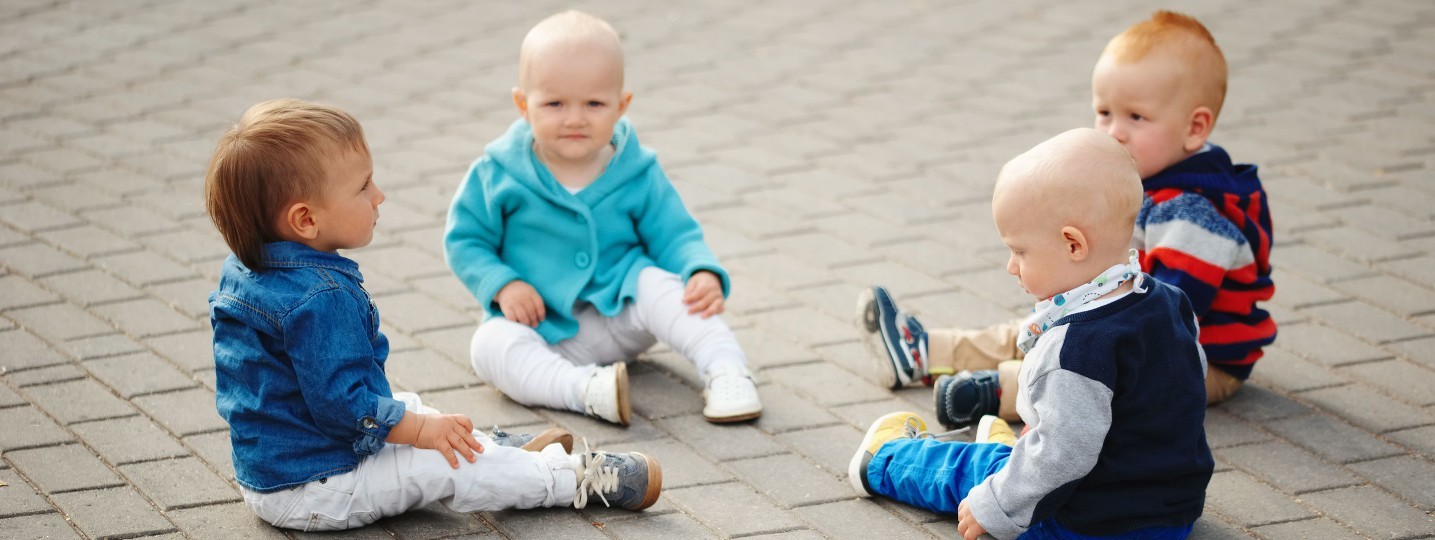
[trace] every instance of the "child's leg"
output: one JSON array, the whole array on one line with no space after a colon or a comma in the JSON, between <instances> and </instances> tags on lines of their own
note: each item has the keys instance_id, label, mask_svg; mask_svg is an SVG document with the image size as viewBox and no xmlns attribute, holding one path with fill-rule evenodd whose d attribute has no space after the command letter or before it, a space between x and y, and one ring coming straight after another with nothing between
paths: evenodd
<instances>
[{"instance_id":1,"label":"child's leg","mask_svg":"<svg viewBox=\"0 0 1435 540\"><path fill-rule=\"evenodd\" d=\"M492 318L481 324L474 335L471 344L471 362L476 373L506 395L519 403L573 411L585 411L581 393L596 367L589 365L577 365L552 347L532 328L501 318Z\"/></svg>"},{"instance_id":2,"label":"child's leg","mask_svg":"<svg viewBox=\"0 0 1435 540\"><path fill-rule=\"evenodd\" d=\"M936 329L928 331L928 348L931 375L953 374L965 370L995 370L1001 362L1014 359L1021 359L1025 356L1016 346L1020 321L1010 321L979 329Z\"/></svg>"},{"instance_id":3,"label":"child's leg","mask_svg":"<svg viewBox=\"0 0 1435 540\"><path fill-rule=\"evenodd\" d=\"M902 438L883 444L867 466L866 473L872 492L917 507L937 512L955 514L961 501L981 482L1004 467L1011 453L1011 447L995 443L942 442L931 438Z\"/></svg>"},{"instance_id":4,"label":"child's leg","mask_svg":"<svg viewBox=\"0 0 1435 540\"><path fill-rule=\"evenodd\" d=\"M700 376L704 377L717 372L746 372L747 360L734 334L720 316L705 318L698 314L688 314L688 307L683 301L685 290L681 277L656 267L649 267L640 272L637 298L630 307L616 317L615 334L626 335L651 335L694 363ZM648 347L630 352L635 355Z\"/></svg>"},{"instance_id":5,"label":"child's leg","mask_svg":"<svg viewBox=\"0 0 1435 540\"><path fill-rule=\"evenodd\" d=\"M473 435L485 447L473 464L461 459L459 469L452 469L440 452L403 445L385 445L380 452L362 459L356 469L288 490L266 494L245 492L246 503L262 518L278 527L310 531L342 530L364 526L378 519L397 515L438 501L457 512L467 512L570 505L576 496L577 478L574 460L557 445L551 445L540 452L529 452L496 444L480 431L474 430ZM402 400L410 411L436 411L422 405L415 395L409 394Z\"/></svg>"},{"instance_id":6,"label":"child's leg","mask_svg":"<svg viewBox=\"0 0 1435 540\"><path fill-rule=\"evenodd\" d=\"M1208 365L1207 374L1205 381L1205 386L1207 394L1207 404L1212 405L1222 402L1229 398L1243 385L1243 381L1219 368Z\"/></svg>"}]
</instances>

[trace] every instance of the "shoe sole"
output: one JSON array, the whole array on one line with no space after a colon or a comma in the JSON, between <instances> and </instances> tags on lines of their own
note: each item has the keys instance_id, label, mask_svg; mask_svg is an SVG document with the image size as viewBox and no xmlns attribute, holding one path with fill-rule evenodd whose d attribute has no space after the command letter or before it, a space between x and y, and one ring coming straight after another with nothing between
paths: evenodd
<instances>
[{"instance_id":1,"label":"shoe sole","mask_svg":"<svg viewBox=\"0 0 1435 540\"><path fill-rule=\"evenodd\" d=\"M574 439L571 433L564 429L560 428L549 428L538 434L530 441L519 448L527 451L536 452L541 451L548 446L555 443L561 444L565 453L571 453L573 447Z\"/></svg>"},{"instance_id":2,"label":"shoe sole","mask_svg":"<svg viewBox=\"0 0 1435 540\"><path fill-rule=\"evenodd\" d=\"M881 335L880 319L877 313L876 298L870 287L859 292L855 315L853 322L861 334L863 344L874 361L879 362L881 366L877 371L878 382L891 390L896 390L901 388L900 380L896 371L896 367L890 360L890 351L885 339Z\"/></svg>"},{"instance_id":3,"label":"shoe sole","mask_svg":"<svg viewBox=\"0 0 1435 540\"><path fill-rule=\"evenodd\" d=\"M624 426L629 426L631 415L631 405L629 397L629 382L625 362L617 362L615 366L616 389L619 412L619 423Z\"/></svg>"},{"instance_id":4,"label":"shoe sole","mask_svg":"<svg viewBox=\"0 0 1435 540\"><path fill-rule=\"evenodd\" d=\"M856 452L849 464L848 477L850 483L859 497L870 498L873 494L868 492L863 480L863 467L866 455L866 449L872 442L879 428L887 418L896 415L915 415L914 413L902 412L888 414L880 417L871 424Z\"/></svg>"},{"instance_id":5,"label":"shoe sole","mask_svg":"<svg viewBox=\"0 0 1435 540\"><path fill-rule=\"evenodd\" d=\"M989 441L991 427L996 417L991 415L984 415L979 421L974 436L974 441L978 443L985 443Z\"/></svg>"},{"instance_id":6,"label":"shoe sole","mask_svg":"<svg viewBox=\"0 0 1435 540\"><path fill-rule=\"evenodd\" d=\"M654 459L640 452L633 452L631 455L641 459L646 463L648 474L648 480L647 487L644 498L637 507L632 508L632 510L642 510L651 506L656 503L660 496L662 488L662 472L660 464Z\"/></svg>"},{"instance_id":7,"label":"shoe sole","mask_svg":"<svg viewBox=\"0 0 1435 540\"><path fill-rule=\"evenodd\" d=\"M711 423L735 423L755 419L761 416L761 408L757 410L748 412L740 412L733 415L717 417L704 415L705 420Z\"/></svg>"}]
</instances>

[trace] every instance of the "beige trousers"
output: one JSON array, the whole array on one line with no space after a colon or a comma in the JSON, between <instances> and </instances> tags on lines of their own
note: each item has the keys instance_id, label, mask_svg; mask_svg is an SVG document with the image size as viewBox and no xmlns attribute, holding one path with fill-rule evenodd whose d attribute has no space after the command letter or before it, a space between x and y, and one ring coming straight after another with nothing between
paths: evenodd
<instances>
[{"instance_id":1,"label":"beige trousers","mask_svg":"<svg viewBox=\"0 0 1435 540\"><path fill-rule=\"evenodd\" d=\"M1001 389L1001 406L999 416L1008 421L1019 421L1015 407L1019 366L1024 355L1016 346L1021 320L1014 320L979 329L936 329L928 331L929 372L934 378L944 374L954 374L963 370L998 370ZM1219 369L1208 368L1205 382L1208 405L1222 402L1234 394L1244 382Z\"/></svg>"}]
</instances>

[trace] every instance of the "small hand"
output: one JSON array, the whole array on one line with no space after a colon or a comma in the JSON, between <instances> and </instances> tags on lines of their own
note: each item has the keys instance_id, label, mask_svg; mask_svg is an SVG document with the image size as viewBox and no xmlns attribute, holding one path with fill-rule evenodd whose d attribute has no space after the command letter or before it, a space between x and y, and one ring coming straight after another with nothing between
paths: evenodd
<instances>
[{"instance_id":1,"label":"small hand","mask_svg":"<svg viewBox=\"0 0 1435 540\"><path fill-rule=\"evenodd\" d=\"M459 464L455 451L462 455L470 464L476 461L476 453L483 453L484 447L472 436L473 426L469 418L461 414L427 414L418 416L422 422L413 446L417 448L438 450L445 458L452 468L458 468Z\"/></svg>"},{"instance_id":2,"label":"small hand","mask_svg":"<svg viewBox=\"0 0 1435 540\"><path fill-rule=\"evenodd\" d=\"M724 310L724 303L721 280L715 273L704 270L696 271L688 280L683 300L685 304L689 306L688 314L701 313L702 318L708 318L714 315L721 314Z\"/></svg>"},{"instance_id":3,"label":"small hand","mask_svg":"<svg viewBox=\"0 0 1435 540\"><path fill-rule=\"evenodd\" d=\"M974 540L987 532L982 525L978 523L972 512L968 500L964 499L959 505L958 514L958 531L965 540Z\"/></svg>"},{"instance_id":4,"label":"small hand","mask_svg":"<svg viewBox=\"0 0 1435 540\"><path fill-rule=\"evenodd\" d=\"M532 286L521 280L513 280L500 289L493 299L499 304L501 311L507 319L531 327L537 327L546 317L545 307L541 296Z\"/></svg>"}]
</instances>

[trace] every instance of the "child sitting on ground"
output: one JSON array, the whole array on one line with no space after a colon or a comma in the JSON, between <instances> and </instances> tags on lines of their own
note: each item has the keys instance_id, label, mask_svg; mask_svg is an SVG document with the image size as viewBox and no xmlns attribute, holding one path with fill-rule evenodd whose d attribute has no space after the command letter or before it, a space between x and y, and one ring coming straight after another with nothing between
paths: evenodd
<instances>
[{"instance_id":1,"label":"child sitting on ground","mask_svg":"<svg viewBox=\"0 0 1435 540\"><path fill-rule=\"evenodd\" d=\"M305 530L336 530L356 527L438 501L459 513L573 504L582 509L590 493L629 509L644 509L657 501L661 488L660 464L646 455L594 452L570 456L573 436L562 430L492 438L475 429L464 414L441 414L410 393L392 394L384 371L389 345L356 263L337 252L370 244L384 195L372 179L372 161L360 125L346 112L324 105L283 98L254 105L219 141L208 170L205 187L207 211L233 253L224 263L218 288L210 297L218 412L229 424L236 476L249 509L274 526Z\"/></svg>"},{"instance_id":2,"label":"child sitting on ground","mask_svg":"<svg viewBox=\"0 0 1435 540\"><path fill-rule=\"evenodd\" d=\"M998 538L1014 538L1028 532L1037 537L1067 538L1072 533L1123 538L1185 538L1202 512L1205 490L1215 466L1203 432L1205 363L1197 338L1197 322L1185 294L1142 273L1136 254L1128 248L1142 197L1140 178L1129 155L1116 140L1093 129L1083 128L1060 134L1007 163L999 174L992 200L993 220L1010 253L1007 269L1028 293L1040 300L1016 340L1026 355L1017 376L1016 407L1028 430L1014 442L1004 421L986 415L974 443L940 441L925 432L925 422L915 413L891 413L873 423L849 465L849 480L860 496L883 495L914 506L958 515L958 531L969 540L987 532Z\"/></svg>"},{"instance_id":3,"label":"child sitting on ground","mask_svg":"<svg viewBox=\"0 0 1435 540\"><path fill-rule=\"evenodd\" d=\"M736 337L719 316L730 284L727 275L703 240L702 232L660 167L653 152L639 144L633 125L623 116L633 96L624 89L623 57L618 35L606 22L585 13L566 11L545 19L528 32L520 51L519 84L512 97L521 117L475 161L455 195L448 218L445 243L448 264L488 314L471 339L471 360L476 373L518 403L575 411L627 426L631 410L625 362L660 341L693 362L705 385L705 419L716 423L753 419L762 412L759 397Z\"/></svg>"},{"instance_id":4,"label":"child sitting on ground","mask_svg":"<svg viewBox=\"0 0 1435 540\"><path fill-rule=\"evenodd\" d=\"M1225 150L1207 142L1225 98L1226 60L1208 32L1195 18L1160 10L1149 19L1132 26L1110 41L1093 71L1092 84L1096 127L1121 141L1136 161L1145 193L1132 244L1140 253L1142 265L1157 279L1185 292L1201 322L1200 339L1211 367L1206 382L1208 404L1220 403L1239 388L1276 334L1275 322L1256 303L1270 299L1274 293L1269 256L1273 231L1263 189L1254 165L1233 165ZM988 413L1014 420L1014 375L1022 355L1016 348L1017 327L1013 322L982 329L925 329L916 318L898 309L887 290L876 286L859 301L859 313L871 344L880 339L884 382L895 388L918 379L935 385L939 420L946 425L964 425Z\"/></svg>"}]
</instances>

